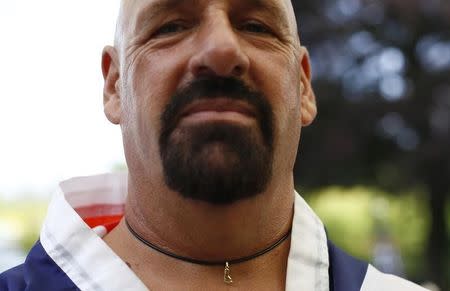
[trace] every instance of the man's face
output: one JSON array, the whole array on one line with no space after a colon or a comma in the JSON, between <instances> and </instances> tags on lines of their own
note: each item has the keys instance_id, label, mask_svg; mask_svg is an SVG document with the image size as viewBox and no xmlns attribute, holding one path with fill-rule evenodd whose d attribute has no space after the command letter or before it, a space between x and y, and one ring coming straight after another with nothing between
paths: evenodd
<instances>
[{"instance_id":1,"label":"man's face","mask_svg":"<svg viewBox=\"0 0 450 291\"><path fill-rule=\"evenodd\" d=\"M301 125L301 102L302 52L298 43L292 9L289 2L277 0L149 0L129 1L123 3L121 20L116 46L119 52L117 59L117 81L114 85L120 98L120 117L115 121L121 124L127 161L131 175L139 175L147 179L164 180L168 187L186 197L218 204L230 203L263 192L276 177L290 174L296 154Z\"/></svg>"}]
</instances>

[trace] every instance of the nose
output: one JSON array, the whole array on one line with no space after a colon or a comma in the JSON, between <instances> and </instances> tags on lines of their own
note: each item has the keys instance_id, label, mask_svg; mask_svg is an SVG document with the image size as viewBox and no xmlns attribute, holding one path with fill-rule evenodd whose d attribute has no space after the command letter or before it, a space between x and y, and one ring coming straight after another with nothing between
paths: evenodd
<instances>
[{"instance_id":1,"label":"nose","mask_svg":"<svg viewBox=\"0 0 450 291\"><path fill-rule=\"evenodd\" d=\"M196 46L196 51L189 62L189 71L196 77L203 75L215 75L225 77L239 77L245 74L249 68L249 58L243 51L236 33L230 23L226 19L213 21L209 24L200 32L199 39Z\"/></svg>"}]
</instances>

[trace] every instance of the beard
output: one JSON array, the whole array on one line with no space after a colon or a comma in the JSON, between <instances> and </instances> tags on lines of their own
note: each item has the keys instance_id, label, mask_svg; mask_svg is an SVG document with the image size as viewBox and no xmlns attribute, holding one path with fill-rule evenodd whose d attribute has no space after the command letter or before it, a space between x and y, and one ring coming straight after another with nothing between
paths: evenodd
<instances>
[{"instance_id":1,"label":"beard","mask_svg":"<svg viewBox=\"0 0 450 291\"><path fill-rule=\"evenodd\" d=\"M159 143L165 181L169 188L179 193L184 197L219 205L224 205L255 196L266 189L272 176L273 148L273 115L271 107L264 95L251 89L238 79L217 77L213 76L197 79L184 88L176 92L162 114L161 120L162 128ZM208 122L192 125L180 125L181 113L187 106L198 100L221 98L225 97L230 99L246 102L255 109L258 126L245 126L223 121Z\"/></svg>"}]
</instances>

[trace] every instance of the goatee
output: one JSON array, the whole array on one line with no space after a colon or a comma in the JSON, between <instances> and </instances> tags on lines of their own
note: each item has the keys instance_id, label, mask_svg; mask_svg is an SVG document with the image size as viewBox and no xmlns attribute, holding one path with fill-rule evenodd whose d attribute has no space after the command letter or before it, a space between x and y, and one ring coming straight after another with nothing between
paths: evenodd
<instances>
[{"instance_id":1,"label":"goatee","mask_svg":"<svg viewBox=\"0 0 450 291\"><path fill-rule=\"evenodd\" d=\"M241 80L234 78L226 78L213 76L197 79L173 95L161 118L162 129L159 141L160 151L166 184L173 190L188 198L221 205L228 204L257 195L266 189L272 175L273 147L273 115L271 107L264 95L251 89ZM224 97L238 101L247 102L256 112L257 126L249 126L223 121L206 122L194 125L180 125L181 112L189 105L196 101Z\"/></svg>"}]
</instances>

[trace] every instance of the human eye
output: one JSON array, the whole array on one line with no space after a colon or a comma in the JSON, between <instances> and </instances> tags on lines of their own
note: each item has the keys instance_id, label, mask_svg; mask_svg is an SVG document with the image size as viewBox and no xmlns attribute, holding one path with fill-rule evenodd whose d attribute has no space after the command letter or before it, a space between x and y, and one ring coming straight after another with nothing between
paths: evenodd
<instances>
[{"instance_id":1,"label":"human eye","mask_svg":"<svg viewBox=\"0 0 450 291\"><path fill-rule=\"evenodd\" d=\"M165 24L160 27L153 33L153 37L158 37L169 36L184 31L190 27L185 23L181 21L173 21Z\"/></svg>"},{"instance_id":2,"label":"human eye","mask_svg":"<svg viewBox=\"0 0 450 291\"><path fill-rule=\"evenodd\" d=\"M249 21L244 23L238 28L242 31L254 34L268 34L268 35L272 34L272 31L265 25L257 21Z\"/></svg>"}]
</instances>

